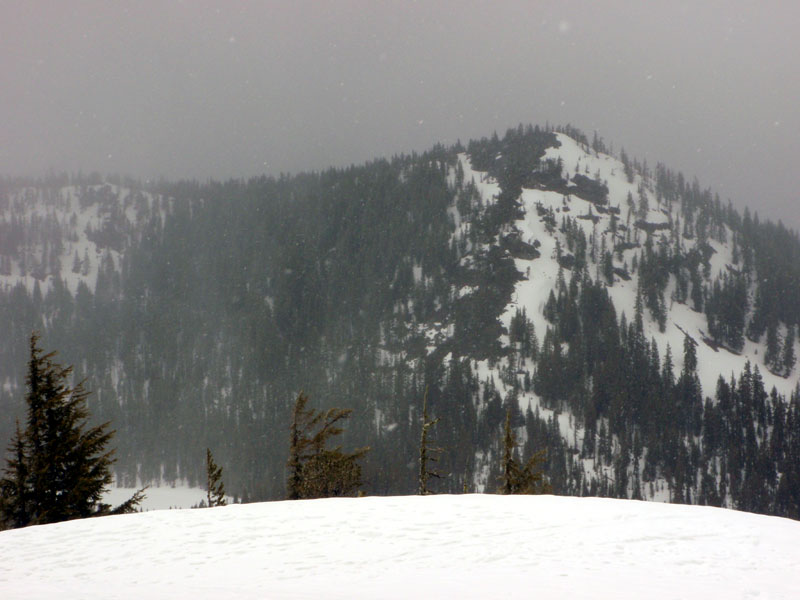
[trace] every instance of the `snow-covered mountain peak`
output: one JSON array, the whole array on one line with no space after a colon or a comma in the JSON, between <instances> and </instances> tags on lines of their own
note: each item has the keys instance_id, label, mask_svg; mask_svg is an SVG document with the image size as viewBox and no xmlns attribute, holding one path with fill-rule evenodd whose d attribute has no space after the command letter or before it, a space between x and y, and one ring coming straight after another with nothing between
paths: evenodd
<instances>
[{"instance_id":1,"label":"snow-covered mountain peak","mask_svg":"<svg viewBox=\"0 0 800 600\"><path fill-rule=\"evenodd\" d=\"M519 199L524 215L513 223L514 232L525 242L536 245L540 255L535 258L514 258L517 268L526 277L516 285L513 297L501 318L507 330L516 311L524 308L541 339L548 325L543 313L550 291L555 289L560 265L564 275L569 279L571 269L563 269L570 259L559 261L558 248L567 256L571 246L561 225L566 217L579 227L590 244L587 269L592 277L602 279L602 248L612 252L614 280L607 288L618 314L624 313L630 321L634 316L640 273L631 269L645 244L678 246L685 254L703 245L709 254L706 281L712 281L727 272L737 272L742 268L732 260L732 232L725 226L725 242L708 236L700 242L695 236L675 235L678 201L671 203L656 194L656 184L651 177L636 172L629 178L625 172L631 170L619 159L591 149L563 133L555 133L559 145L546 148L543 160L559 161L563 167L562 178L569 193L544 189L523 188ZM663 332L650 311L644 311L645 338L656 342L663 357L669 344L677 373L682 367L684 338L688 335L695 343L699 367L698 373L704 392L712 396L719 377L728 378L741 372L748 361L754 366L760 366L766 389L776 388L780 394L789 395L798 384L797 368L787 378L773 374L762 365L766 344L746 340L740 353L711 342L705 313L691 309L691 302L675 300L676 283L673 277L667 285L664 295L668 312ZM487 173L472 169L467 154L461 154L459 159L467 181L473 181L486 205L496 201L501 186ZM607 188L605 200L600 202L587 199L575 182L576 177L585 177Z\"/></svg>"}]
</instances>

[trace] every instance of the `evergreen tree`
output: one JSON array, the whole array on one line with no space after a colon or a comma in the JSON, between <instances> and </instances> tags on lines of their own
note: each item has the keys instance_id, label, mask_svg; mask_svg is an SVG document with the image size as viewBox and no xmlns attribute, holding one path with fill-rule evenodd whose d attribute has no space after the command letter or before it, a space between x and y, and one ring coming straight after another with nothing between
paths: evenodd
<instances>
[{"instance_id":1,"label":"evergreen tree","mask_svg":"<svg viewBox=\"0 0 800 600\"><path fill-rule=\"evenodd\" d=\"M552 492L552 488L545 480L541 466L545 459L545 451L536 452L523 466L515 457L516 445L516 437L511 426L511 411L509 407L506 412L504 428L501 485L498 491L502 494L544 494Z\"/></svg>"},{"instance_id":2,"label":"evergreen tree","mask_svg":"<svg viewBox=\"0 0 800 600\"><path fill-rule=\"evenodd\" d=\"M431 477L438 478L441 476L435 471L430 471L428 467L428 462L437 462L437 457L429 455L432 452L437 453L442 449L438 448L430 448L428 444L428 431L439 422L439 418L429 420L428 416L427 407L428 389L426 388L423 403L422 424L421 431L419 455L419 487L418 491L419 495L427 495L431 493L428 487L428 479Z\"/></svg>"},{"instance_id":3,"label":"evergreen tree","mask_svg":"<svg viewBox=\"0 0 800 600\"><path fill-rule=\"evenodd\" d=\"M215 463L211 451L207 447L206 462L207 483L206 487L207 491L207 507L225 506L226 504L224 484L222 480L222 468Z\"/></svg>"},{"instance_id":4,"label":"evergreen tree","mask_svg":"<svg viewBox=\"0 0 800 600\"><path fill-rule=\"evenodd\" d=\"M11 527L51 523L72 519L133 510L143 496L141 491L121 507L112 510L100 500L112 479L110 468L114 451L106 448L115 432L109 429L109 423L93 426L88 425L89 413L85 402L88 395L81 382L74 386L68 384L73 367L63 367L53 362L54 352L45 355L38 346L38 335L34 333L30 338L27 383L27 427L23 432L18 428L10 449L12 456L8 459L4 477L0 482L3 495L0 507L2 522Z\"/></svg>"},{"instance_id":5,"label":"evergreen tree","mask_svg":"<svg viewBox=\"0 0 800 600\"><path fill-rule=\"evenodd\" d=\"M295 403L290 431L290 450L287 464L289 471L287 482L287 499L301 499L351 495L357 492L362 483L361 478L361 467L358 462L368 451L368 447L361 448L349 453L343 452L340 446L330 450L326 448L329 439L342 433L343 429L337 424L350 417L351 409L332 408L321 413L307 407L309 397L301 392Z\"/></svg>"},{"instance_id":6,"label":"evergreen tree","mask_svg":"<svg viewBox=\"0 0 800 600\"><path fill-rule=\"evenodd\" d=\"M783 376L788 377L791 373L796 361L796 358L794 350L795 334L795 326L791 324L788 327L786 336L784 342L784 346L782 354L782 358Z\"/></svg>"},{"instance_id":7,"label":"evergreen tree","mask_svg":"<svg viewBox=\"0 0 800 600\"><path fill-rule=\"evenodd\" d=\"M781 362L780 347L780 341L777 329L777 322L771 322L767 327L767 331L766 348L764 356L764 364L769 370L776 373L781 371L780 366Z\"/></svg>"},{"instance_id":8,"label":"evergreen tree","mask_svg":"<svg viewBox=\"0 0 800 600\"><path fill-rule=\"evenodd\" d=\"M15 435L7 449L11 457L7 460L6 477L0 480L0 530L7 528L16 528L24 526L31 522L30 509L30 494L28 488L28 465L24 434L20 430L19 422L17 420Z\"/></svg>"}]
</instances>

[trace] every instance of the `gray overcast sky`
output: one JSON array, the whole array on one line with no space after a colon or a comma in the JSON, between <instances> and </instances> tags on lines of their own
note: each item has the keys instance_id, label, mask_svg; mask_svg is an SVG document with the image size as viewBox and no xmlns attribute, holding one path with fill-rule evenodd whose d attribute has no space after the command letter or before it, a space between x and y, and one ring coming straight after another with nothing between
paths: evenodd
<instances>
[{"instance_id":1,"label":"gray overcast sky","mask_svg":"<svg viewBox=\"0 0 800 600\"><path fill-rule=\"evenodd\" d=\"M800 3L792 0L471 1L380 2L375 0L241 2L227 1L56 2L0 0L0 174L41 175L48 170L113 172L142 177L228 178L338 166L489 134L520 123L570 123L654 164L660 161L720 193L721 197L799 229L797 165L800 156L800 42Z\"/></svg>"}]
</instances>

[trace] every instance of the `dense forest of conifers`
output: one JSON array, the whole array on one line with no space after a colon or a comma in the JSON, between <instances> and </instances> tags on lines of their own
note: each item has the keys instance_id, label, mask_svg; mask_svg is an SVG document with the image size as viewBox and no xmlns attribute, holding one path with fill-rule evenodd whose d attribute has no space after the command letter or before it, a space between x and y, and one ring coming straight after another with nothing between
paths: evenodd
<instances>
[{"instance_id":1,"label":"dense forest of conifers","mask_svg":"<svg viewBox=\"0 0 800 600\"><path fill-rule=\"evenodd\" d=\"M552 130L522 127L468 144L316 173L241 181L128 184L130 195L89 176L34 182L4 180L0 191L0 273L19 269L41 281L31 292L21 284L0 291L0 439L9 440L22 403L27 342L32 330L41 331L43 344L88 380L90 410L98 421L111 420L117 431L117 481L203 481L207 446L225 468L227 491L254 500L284 497L291 404L302 389L316 407L353 407L343 444L373 448L363 461L365 492L379 494L413 493L417 486L416 460L423 396L427 387L429 413L439 417L434 443L444 449L437 469L446 476L432 484L438 492L495 488L503 418L508 408L525 441L524 455L547 448L546 472L556 494L652 497L666 486L673 501L719 505L800 518L800 392L785 398L763 387L762 370L788 376L795 366L794 337L800 318L800 241L794 232L733 207L660 165L653 169L620 153L627 177L650 180L658 198L675 206L675 217L665 231L627 225L624 247L606 247L585 235L572 216L542 212L541 218L563 243L562 272L545 309L548 329L537 332L522 310L506 332L499 319L521 277L512 257L537 251L505 234L520 212L518 195L523 186L565 192L561 163L543 160L545 148L556 143ZM700 389L692 338L684 340L680 372L643 332L642 320L666 321L670 302L684 303L707 316L709 342L736 353L747 338L764 343L763 362L719 382L716 390ZM62 203L66 184L73 185L83 205L98 205L104 225L88 233L101 254L96 289L81 284L73 295L62 280L60 256L76 224L42 216L23 226L19 219L26 202ZM615 282L614 256L634 249L623 275L639 281L635 315L617 313L607 291ZM520 410L517 395L533 389L545 408L568 414L586 435L572 440L552 415ZM502 187L496 202L485 203L456 160L465 151L476 170L487 171ZM708 239L733 245L734 265L717 278L709 273ZM573 181L573 191L601 201L607 189L590 175ZM564 132L595 150L608 151L602 141L566 127ZM503 382L479 377L475 361L487 360ZM88 258L77 254L68 261L76 274L86 267ZM648 211L641 198L629 197L633 215ZM465 236L455 236L455 216L467 226ZM476 293L457 293L465 285Z\"/></svg>"}]
</instances>

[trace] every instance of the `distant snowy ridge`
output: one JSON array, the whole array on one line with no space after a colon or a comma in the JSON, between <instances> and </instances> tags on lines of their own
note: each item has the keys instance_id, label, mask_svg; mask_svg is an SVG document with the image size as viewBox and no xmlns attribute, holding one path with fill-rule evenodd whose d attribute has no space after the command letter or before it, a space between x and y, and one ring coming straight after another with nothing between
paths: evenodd
<instances>
[{"instance_id":1,"label":"distant snowy ridge","mask_svg":"<svg viewBox=\"0 0 800 600\"><path fill-rule=\"evenodd\" d=\"M106 598L110 600L138 599L299 598L573 598L668 599L679 598L796 598L800 583L800 522L714 508L604 499L531 496L460 495L335 499L235 505L213 509L165 511L75 521L0 532L0 587L4 598L50 599Z\"/></svg>"},{"instance_id":2,"label":"distant snowy ridge","mask_svg":"<svg viewBox=\"0 0 800 600\"><path fill-rule=\"evenodd\" d=\"M108 183L98 183L93 185L70 185L55 189L48 187L24 187L0 197L0 231L4 239L0 254L17 255L17 260L2 256L0 263L0 288L10 289L22 283L30 294L38 284L41 294L46 295L58 278L74 296L82 282L94 293L99 275L120 271L120 258L137 230L141 232L147 224L162 223L170 207L170 200L139 190L134 190Z\"/></svg>"}]
</instances>

